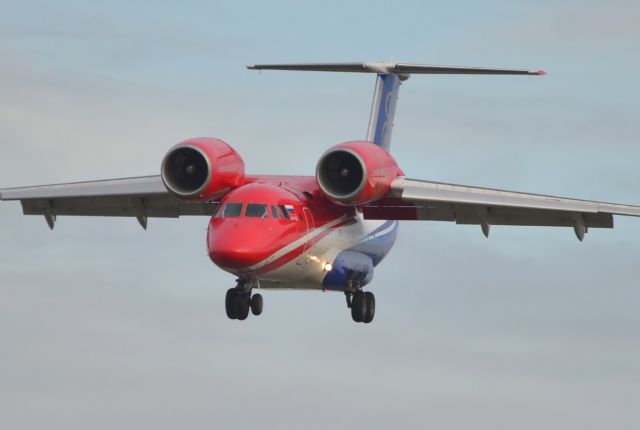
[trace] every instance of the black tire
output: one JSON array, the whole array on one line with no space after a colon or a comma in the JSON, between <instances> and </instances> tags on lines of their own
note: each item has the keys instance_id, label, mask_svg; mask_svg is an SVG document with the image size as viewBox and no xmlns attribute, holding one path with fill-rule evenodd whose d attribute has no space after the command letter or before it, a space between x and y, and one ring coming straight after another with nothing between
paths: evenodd
<instances>
[{"instance_id":1,"label":"black tire","mask_svg":"<svg viewBox=\"0 0 640 430\"><path fill-rule=\"evenodd\" d=\"M358 322L363 322L365 309L365 305L364 294L359 291L353 294L352 301L351 312L353 321Z\"/></svg>"},{"instance_id":2,"label":"black tire","mask_svg":"<svg viewBox=\"0 0 640 430\"><path fill-rule=\"evenodd\" d=\"M249 301L249 297L244 294L237 294L235 302L235 315L238 320L245 320L248 316L250 308Z\"/></svg>"},{"instance_id":3,"label":"black tire","mask_svg":"<svg viewBox=\"0 0 640 430\"><path fill-rule=\"evenodd\" d=\"M370 292L366 292L364 295L365 313L364 311L363 322L366 323L370 323L374 319L375 313L375 298L374 294Z\"/></svg>"},{"instance_id":4,"label":"black tire","mask_svg":"<svg viewBox=\"0 0 640 430\"><path fill-rule=\"evenodd\" d=\"M236 298L237 294L236 289L232 288L227 291L225 301L225 307L226 313L229 319L237 319L236 306Z\"/></svg>"},{"instance_id":5,"label":"black tire","mask_svg":"<svg viewBox=\"0 0 640 430\"><path fill-rule=\"evenodd\" d=\"M250 304L251 312L255 315L257 316L261 314L263 310L263 299L261 295L259 294L255 294L251 297Z\"/></svg>"}]
</instances>

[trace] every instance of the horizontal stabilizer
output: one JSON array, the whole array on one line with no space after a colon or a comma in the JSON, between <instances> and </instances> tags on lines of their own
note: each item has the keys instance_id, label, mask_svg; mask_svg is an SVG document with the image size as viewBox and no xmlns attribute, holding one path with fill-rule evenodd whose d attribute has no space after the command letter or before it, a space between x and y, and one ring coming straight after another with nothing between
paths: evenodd
<instances>
[{"instance_id":1,"label":"horizontal stabilizer","mask_svg":"<svg viewBox=\"0 0 640 430\"><path fill-rule=\"evenodd\" d=\"M402 63L393 63L380 62L376 63L303 63L281 64L259 64L246 66L250 70L280 70L303 71L343 72L364 73L395 74L401 75L420 74L462 74L485 75L545 75L544 71L538 70L514 69L452 66Z\"/></svg>"},{"instance_id":2,"label":"horizontal stabilizer","mask_svg":"<svg viewBox=\"0 0 640 430\"><path fill-rule=\"evenodd\" d=\"M271 70L304 71L367 73L376 74L377 76L366 139L371 142L389 151L396 107L400 84L414 74L481 75L513 75L536 76L545 75L544 71L537 70L473 67L383 62L368 63L362 62L354 62L352 63L300 63L278 64L258 64L246 66L252 70Z\"/></svg>"}]
</instances>

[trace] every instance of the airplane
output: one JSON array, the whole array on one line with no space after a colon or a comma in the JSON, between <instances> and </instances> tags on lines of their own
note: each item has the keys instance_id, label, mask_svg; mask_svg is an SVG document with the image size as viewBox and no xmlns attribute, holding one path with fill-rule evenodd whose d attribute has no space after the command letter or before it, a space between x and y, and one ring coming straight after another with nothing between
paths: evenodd
<instances>
[{"instance_id":1,"label":"airplane","mask_svg":"<svg viewBox=\"0 0 640 430\"><path fill-rule=\"evenodd\" d=\"M246 320L249 314L260 315L263 310L263 298L255 289L295 289L344 292L353 322L370 323L375 316L375 295L363 288L371 283L376 268L395 244L400 221L446 221L480 226L482 233L488 238L491 225L540 226L558 226L572 228L581 242L591 228L613 228L613 215L640 216L640 206L626 205L421 180L408 178L390 153L391 135L400 85L415 74L494 75L541 76L543 71L380 62L373 63L262 64L246 66L252 70L277 70L366 73L377 75L366 139L349 141L332 146L320 157L313 176L272 176L246 174L242 157L227 143L217 138L194 138L183 141L170 148L160 163L160 175L4 189L0 189L0 201L20 201L25 215L42 215L52 230L59 216L75 215L86 216L134 217L145 230L150 217L176 218L189 215L209 217L206 241L209 258L217 266L236 277L236 285L226 291L225 314L232 320Z\"/></svg>"}]
</instances>

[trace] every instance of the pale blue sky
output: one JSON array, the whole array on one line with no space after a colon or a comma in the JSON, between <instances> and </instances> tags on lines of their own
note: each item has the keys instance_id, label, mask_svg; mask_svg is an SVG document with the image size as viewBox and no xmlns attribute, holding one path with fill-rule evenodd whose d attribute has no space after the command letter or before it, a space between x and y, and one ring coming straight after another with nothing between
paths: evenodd
<instances>
[{"instance_id":1,"label":"pale blue sky","mask_svg":"<svg viewBox=\"0 0 640 430\"><path fill-rule=\"evenodd\" d=\"M241 323L226 320L222 298L234 279L211 265L203 250L206 219L152 220L146 233L132 220L62 218L52 233L40 217L22 217L17 204L0 205L0 426L8 428L252 428L382 428L411 426L460 429L637 428L640 392L640 328L637 254L640 250L640 220L616 218L616 230L591 231L581 244L570 229L494 228L488 241L477 227L432 223L402 224L397 246L379 268L371 288L379 299L376 321L368 327L352 323L342 295L305 292L265 292L265 314ZM243 66L255 62L380 60L543 69L550 74L542 78L413 76L401 89L392 152L411 177L640 204L639 87L637 83L640 8L635 1L454 2L244 2L45 2L4 0L0 7L0 187L157 173L164 152L176 141L205 134L222 138L241 151L251 172L312 174L318 156L333 143L364 137L373 85L372 76L249 72Z\"/></svg>"}]
</instances>

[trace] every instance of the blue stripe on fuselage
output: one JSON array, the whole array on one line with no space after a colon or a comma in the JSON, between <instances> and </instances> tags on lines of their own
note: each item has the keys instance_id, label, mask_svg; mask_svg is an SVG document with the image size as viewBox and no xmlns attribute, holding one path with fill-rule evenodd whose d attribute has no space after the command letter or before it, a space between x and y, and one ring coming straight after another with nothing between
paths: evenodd
<instances>
[{"instance_id":1,"label":"blue stripe on fuselage","mask_svg":"<svg viewBox=\"0 0 640 430\"><path fill-rule=\"evenodd\" d=\"M375 267L388 254L396 240L398 231L398 221L386 221L385 223L363 238L359 243L348 249L350 251L363 253L371 258ZM393 225L391 230L379 236L379 234Z\"/></svg>"}]
</instances>

